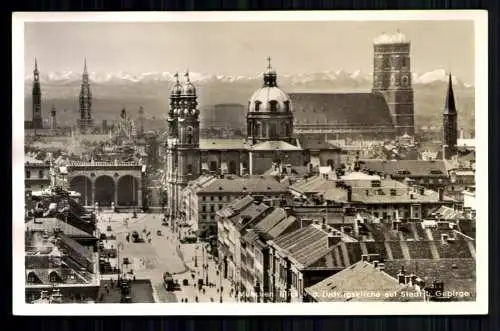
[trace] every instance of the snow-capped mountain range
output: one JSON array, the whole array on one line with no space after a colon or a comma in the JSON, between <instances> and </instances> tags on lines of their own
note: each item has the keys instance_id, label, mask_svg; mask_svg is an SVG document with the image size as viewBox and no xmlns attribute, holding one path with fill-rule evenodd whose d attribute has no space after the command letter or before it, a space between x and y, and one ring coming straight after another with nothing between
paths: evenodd
<instances>
[{"instance_id":1,"label":"snow-capped mountain range","mask_svg":"<svg viewBox=\"0 0 500 331\"><path fill-rule=\"evenodd\" d=\"M367 84L372 82L372 74L363 72L359 70L353 71L335 70L316 73L283 74L278 77L279 81L284 85L297 85L310 84L316 82L328 82L343 83L361 85ZM121 71L112 73L89 72L90 82L101 84L128 84L174 82L174 72L148 72L139 74L135 74L128 72ZM192 82L199 84L218 82L224 83L249 82L263 79L261 73L249 76L236 76L218 75L190 72L189 76ZM56 72L40 73L40 82L60 85L58 84L72 84L81 82L81 72L69 71L60 71ZM437 83L447 82L448 78L448 73L443 69L439 69L428 72L412 74L412 83L415 85L426 85ZM453 81L455 85L467 88L472 88L473 84L466 83L457 77L453 76ZM24 78L27 83L32 81L32 75L28 75Z\"/></svg>"}]
</instances>

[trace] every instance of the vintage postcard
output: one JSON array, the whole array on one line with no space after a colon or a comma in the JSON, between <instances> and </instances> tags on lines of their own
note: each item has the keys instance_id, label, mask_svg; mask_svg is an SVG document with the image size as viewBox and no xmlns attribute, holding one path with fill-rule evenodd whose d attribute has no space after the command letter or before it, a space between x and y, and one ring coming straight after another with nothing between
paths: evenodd
<instances>
[{"instance_id":1,"label":"vintage postcard","mask_svg":"<svg viewBox=\"0 0 500 331\"><path fill-rule=\"evenodd\" d=\"M13 175L14 315L76 315L101 314L150 315L243 314L248 315L485 314L488 306L488 252L487 11L372 11L368 12L72 13L14 13L13 18Z\"/></svg>"}]
</instances>

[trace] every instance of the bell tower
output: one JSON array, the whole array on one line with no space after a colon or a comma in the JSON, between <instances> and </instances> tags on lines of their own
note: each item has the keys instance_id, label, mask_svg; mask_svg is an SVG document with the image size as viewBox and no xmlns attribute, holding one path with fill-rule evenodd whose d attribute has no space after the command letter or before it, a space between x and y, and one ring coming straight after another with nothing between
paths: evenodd
<instances>
[{"instance_id":1,"label":"bell tower","mask_svg":"<svg viewBox=\"0 0 500 331\"><path fill-rule=\"evenodd\" d=\"M170 216L176 218L183 217L182 210L182 201L181 197L182 191L190 181L195 179L201 174L201 167L199 145L199 141L200 123L196 89L190 80L188 71L185 74L185 83L181 85L176 74L176 82L171 91L170 104L169 112L167 118L168 128L166 173L167 181Z\"/></svg>"},{"instance_id":2,"label":"bell tower","mask_svg":"<svg viewBox=\"0 0 500 331\"><path fill-rule=\"evenodd\" d=\"M35 67L33 73L32 101L32 123L33 129L42 129L43 127L42 111L41 104L41 90L39 78L39 74L37 60L35 57Z\"/></svg>"},{"instance_id":3,"label":"bell tower","mask_svg":"<svg viewBox=\"0 0 500 331\"><path fill-rule=\"evenodd\" d=\"M390 110L397 137L405 134L414 135L414 95L411 78L410 49L411 43L406 40L404 35L398 31L396 34L392 35L383 34L374 40L374 50L373 83L372 93L381 93L386 101Z\"/></svg>"}]
</instances>

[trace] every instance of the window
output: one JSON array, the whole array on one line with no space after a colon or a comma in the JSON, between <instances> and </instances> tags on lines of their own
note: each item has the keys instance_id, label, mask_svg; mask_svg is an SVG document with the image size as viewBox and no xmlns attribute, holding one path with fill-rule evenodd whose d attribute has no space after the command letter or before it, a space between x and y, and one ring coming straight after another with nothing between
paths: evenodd
<instances>
[{"instance_id":1,"label":"window","mask_svg":"<svg viewBox=\"0 0 500 331\"><path fill-rule=\"evenodd\" d=\"M210 212L213 213L215 212L215 207L216 206L212 205L210 207Z\"/></svg>"},{"instance_id":2,"label":"window","mask_svg":"<svg viewBox=\"0 0 500 331\"><path fill-rule=\"evenodd\" d=\"M215 161L211 161L210 164L210 171L217 171L217 162Z\"/></svg>"},{"instance_id":3,"label":"window","mask_svg":"<svg viewBox=\"0 0 500 331\"><path fill-rule=\"evenodd\" d=\"M49 281L53 283L58 281L58 277L56 273L55 272L51 272L53 273L50 273L49 277Z\"/></svg>"},{"instance_id":4,"label":"window","mask_svg":"<svg viewBox=\"0 0 500 331\"><path fill-rule=\"evenodd\" d=\"M202 201L205 201L206 199L206 197L204 196L202 196Z\"/></svg>"},{"instance_id":5,"label":"window","mask_svg":"<svg viewBox=\"0 0 500 331\"><path fill-rule=\"evenodd\" d=\"M276 112L278 109L278 102L275 100L273 100L269 102L270 111L272 112Z\"/></svg>"},{"instance_id":6,"label":"window","mask_svg":"<svg viewBox=\"0 0 500 331\"><path fill-rule=\"evenodd\" d=\"M206 205L203 205L202 208L202 212L205 213L206 211Z\"/></svg>"},{"instance_id":7,"label":"window","mask_svg":"<svg viewBox=\"0 0 500 331\"><path fill-rule=\"evenodd\" d=\"M271 123L270 126L270 137L272 138L277 137L277 130L276 125L275 123Z\"/></svg>"},{"instance_id":8,"label":"window","mask_svg":"<svg viewBox=\"0 0 500 331\"><path fill-rule=\"evenodd\" d=\"M26 170L25 172L25 176L28 180L31 176L31 174L30 170Z\"/></svg>"},{"instance_id":9,"label":"window","mask_svg":"<svg viewBox=\"0 0 500 331\"><path fill-rule=\"evenodd\" d=\"M284 101L284 107L286 112L290 111L290 101Z\"/></svg>"},{"instance_id":10,"label":"window","mask_svg":"<svg viewBox=\"0 0 500 331\"><path fill-rule=\"evenodd\" d=\"M402 67L408 67L408 58L405 56L403 56L402 59Z\"/></svg>"},{"instance_id":11,"label":"window","mask_svg":"<svg viewBox=\"0 0 500 331\"><path fill-rule=\"evenodd\" d=\"M193 129L192 127L188 127L186 131L187 131L186 138L186 140L188 144L192 144L193 142Z\"/></svg>"},{"instance_id":12,"label":"window","mask_svg":"<svg viewBox=\"0 0 500 331\"><path fill-rule=\"evenodd\" d=\"M194 167L190 164L188 164L187 167L187 172L188 174L192 174L193 168Z\"/></svg>"},{"instance_id":13,"label":"window","mask_svg":"<svg viewBox=\"0 0 500 331\"><path fill-rule=\"evenodd\" d=\"M260 109L261 101L255 101L255 110L256 112L260 111Z\"/></svg>"},{"instance_id":14,"label":"window","mask_svg":"<svg viewBox=\"0 0 500 331\"><path fill-rule=\"evenodd\" d=\"M37 282L37 278L34 272L30 272L28 275L28 280L27 278L28 283L35 283Z\"/></svg>"},{"instance_id":15,"label":"window","mask_svg":"<svg viewBox=\"0 0 500 331\"><path fill-rule=\"evenodd\" d=\"M219 196L219 201L222 201L223 200L223 196Z\"/></svg>"},{"instance_id":16,"label":"window","mask_svg":"<svg viewBox=\"0 0 500 331\"><path fill-rule=\"evenodd\" d=\"M219 204L218 207L219 210L223 208L223 205L221 204Z\"/></svg>"},{"instance_id":17,"label":"window","mask_svg":"<svg viewBox=\"0 0 500 331\"><path fill-rule=\"evenodd\" d=\"M39 176L39 178L44 178L44 174L43 170L39 170L38 174Z\"/></svg>"},{"instance_id":18,"label":"window","mask_svg":"<svg viewBox=\"0 0 500 331\"><path fill-rule=\"evenodd\" d=\"M258 136L262 136L263 132L262 131L262 123L258 122L257 122L255 126L256 127L255 132L256 130L256 135Z\"/></svg>"},{"instance_id":19,"label":"window","mask_svg":"<svg viewBox=\"0 0 500 331\"><path fill-rule=\"evenodd\" d=\"M214 201L214 196L211 196L210 199L210 201Z\"/></svg>"}]
</instances>

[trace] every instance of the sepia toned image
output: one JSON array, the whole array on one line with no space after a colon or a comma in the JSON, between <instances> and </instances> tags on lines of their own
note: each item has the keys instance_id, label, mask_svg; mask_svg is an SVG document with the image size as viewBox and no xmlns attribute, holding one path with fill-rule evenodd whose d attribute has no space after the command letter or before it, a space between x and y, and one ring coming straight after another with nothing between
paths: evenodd
<instances>
[{"instance_id":1,"label":"sepia toned image","mask_svg":"<svg viewBox=\"0 0 500 331\"><path fill-rule=\"evenodd\" d=\"M224 16L220 13L176 14L131 13L119 17L94 19L91 14L21 14L13 18L18 38L14 68L14 230L14 285L22 312L63 314L65 304L82 304L81 313L174 314L236 314L241 303L260 313L366 314L368 309L384 314L412 312L422 314L487 312L487 120L486 13L477 12L450 12L433 15L404 12L385 14L373 12L373 19L340 17L339 13L324 13L321 19L284 13Z\"/></svg>"}]
</instances>

